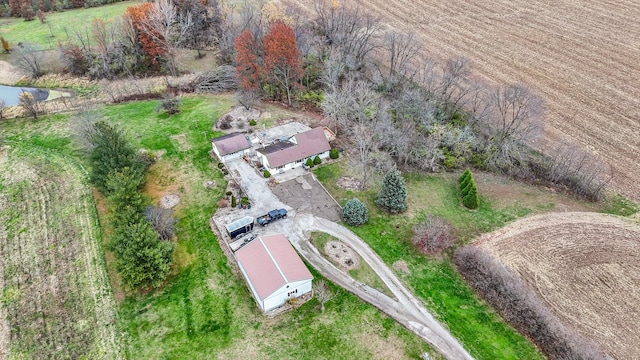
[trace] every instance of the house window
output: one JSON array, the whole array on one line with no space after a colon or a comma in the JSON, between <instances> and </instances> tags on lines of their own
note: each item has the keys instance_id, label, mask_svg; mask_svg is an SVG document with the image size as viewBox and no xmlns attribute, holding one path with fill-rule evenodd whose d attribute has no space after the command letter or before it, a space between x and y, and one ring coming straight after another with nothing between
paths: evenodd
<instances>
[{"instance_id":1,"label":"house window","mask_svg":"<svg viewBox=\"0 0 640 360\"><path fill-rule=\"evenodd\" d=\"M301 158L300 160L296 160L295 163L302 163L303 161Z\"/></svg>"},{"instance_id":2,"label":"house window","mask_svg":"<svg viewBox=\"0 0 640 360\"><path fill-rule=\"evenodd\" d=\"M289 297L293 295L298 293L298 289L293 290L295 291L288 292L288 295L287 296Z\"/></svg>"},{"instance_id":3,"label":"house window","mask_svg":"<svg viewBox=\"0 0 640 360\"><path fill-rule=\"evenodd\" d=\"M283 169L285 166L284 165L282 166L276 167L277 170Z\"/></svg>"}]
</instances>

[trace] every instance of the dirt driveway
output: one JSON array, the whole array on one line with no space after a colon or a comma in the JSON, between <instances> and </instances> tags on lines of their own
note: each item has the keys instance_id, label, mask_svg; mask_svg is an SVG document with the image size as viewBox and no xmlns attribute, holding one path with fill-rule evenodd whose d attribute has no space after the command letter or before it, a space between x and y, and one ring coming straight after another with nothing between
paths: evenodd
<instances>
[{"instance_id":1,"label":"dirt driveway","mask_svg":"<svg viewBox=\"0 0 640 360\"><path fill-rule=\"evenodd\" d=\"M315 178L310 173L279 184L273 188L273 193L284 203L297 211L302 212L310 213L322 218L332 221L339 221L341 210L339 206Z\"/></svg>"}]
</instances>

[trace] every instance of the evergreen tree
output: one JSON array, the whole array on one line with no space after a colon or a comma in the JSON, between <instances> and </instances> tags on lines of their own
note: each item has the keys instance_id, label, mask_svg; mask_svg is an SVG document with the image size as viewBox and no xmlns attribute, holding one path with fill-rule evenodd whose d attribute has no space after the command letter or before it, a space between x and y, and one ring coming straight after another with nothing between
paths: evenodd
<instances>
[{"instance_id":1,"label":"evergreen tree","mask_svg":"<svg viewBox=\"0 0 640 360\"><path fill-rule=\"evenodd\" d=\"M467 168L458 179L458 182L460 186L460 188L462 188L467 185L463 185L464 182L465 184L472 175L471 171Z\"/></svg>"},{"instance_id":2,"label":"evergreen tree","mask_svg":"<svg viewBox=\"0 0 640 360\"><path fill-rule=\"evenodd\" d=\"M474 183L470 188L468 192L463 198L463 202L464 206L470 209L477 209L479 206L479 199L477 191L477 190Z\"/></svg>"},{"instance_id":3,"label":"evergreen tree","mask_svg":"<svg viewBox=\"0 0 640 360\"><path fill-rule=\"evenodd\" d=\"M142 174L145 169L145 165L137 154L135 150L127 141L122 131L116 127L108 124L103 121L99 121L92 126L89 136L89 141L92 147L89 157L91 165L90 180L103 194L107 195L111 194L107 185L107 180L112 173L122 171L123 168L128 167L131 172Z\"/></svg>"},{"instance_id":4,"label":"evergreen tree","mask_svg":"<svg viewBox=\"0 0 640 360\"><path fill-rule=\"evenodd\" d=\"M315 156L313 160L314 165L320 165L322 162L321 158L319 156Z\"/></svg>"},{"instance_id":5,"label":"evergreen tree","mask_svg":"<svg viewBox=\"0 0 640 360\"><path fill-rule=\"evenodd\" d=\"M406 211L407 207L407 203L406 199L407 195L406 187L404 179L401 174L397 169L392 169L385 175L381 189L377 199L376 204L390 213L398 213Z\"/></svg>"},{"instance_id":6,"label":"evergreen tree","mask_svg":"<svg viewBox=\"0 0 640 360\"><path fill-rule=\"evenodd\" d=\"M311 168L312 167L314 166L314 162L313 161L311 158L308 158L305 163L305 165L306 165Z\"/></svg>"},{"instance_id":7,"label":"evergreen tree","mask_svg":"<svg viewBox=\"0 0 640 360\"><path fill-rule=\"evenodd\" d=\"M368 218L368 210L365 204L358 199L354 198L349 200L348 200L343 208L343 217L344 221L351 225L355 226L363 224L367 222Z\"/></svg>"},{"instance_id":8,"label":"evergreen tree","mask_svg":"<svg viewBox=\"0 0 640 360\"><path fill-rule=\"evenodd\" d=\"M468 168L462 175L459 179L460 192L460 196L462 200L464 206L470 209L477 209L479 205L479 197L477 192L477 188L471 172Z\"/></svg>"}]
</instances>

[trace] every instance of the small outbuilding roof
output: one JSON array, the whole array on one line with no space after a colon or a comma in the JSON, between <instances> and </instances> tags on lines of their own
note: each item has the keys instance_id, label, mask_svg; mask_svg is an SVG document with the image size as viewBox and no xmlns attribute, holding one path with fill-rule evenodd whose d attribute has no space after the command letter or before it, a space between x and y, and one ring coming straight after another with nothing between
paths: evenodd
<instances>
[{"instance_id":1,"label":"small outbuilding roof","mask_svg":"<svg viewBox=\"0 0 640 360\"><path fill-rule=\"evenodd\" d=\"M218 150L220 156L224 156L230 154L246 149L251 148L251 143L247 137L243 134L238 132L234 132L229 134L215 138L211 140L215 146Z\"/></svg>"},{"instance_id":2,"label":"small outbuilding roof","mask_svg":"<svg viewBox=\"0 0 640 360\"><path fill-rule=\"evenodd\" d=\"M232 232L236 230L244 227L254 222L254 218L250 216L247 216L242 218L234 220L230 223L225 225L226 228L228 232Z\"/></svg>"},{"instance_id":3,"label":"small outbuilding roof","mask_svg":"<svg viewBox=\"0 0 640 360\"><path fill-rule=\"evenodd\" d=\"M238 262L245 274L250 285L255 291L260 300L263 300L288 283L305 280L311 280L313 277L285 236L281 234L275 235L263 236L256 239L240 249L235 254Z\"/></svg>"},{"instance_id":4,"label":"small outbuilding roof","mask_svg":"<svg viewBox=\"0 0 640 360\"><path fill-rule=\"evenodd\" d=\"M331 150L328 142L322 127L319 127L294 135L296 145L283 147L279 142L256 151L265 155L269 163L270 167L274 168L321 153ZM271 148L277 146L280 148Z\"/></svg>"}]
</instances>

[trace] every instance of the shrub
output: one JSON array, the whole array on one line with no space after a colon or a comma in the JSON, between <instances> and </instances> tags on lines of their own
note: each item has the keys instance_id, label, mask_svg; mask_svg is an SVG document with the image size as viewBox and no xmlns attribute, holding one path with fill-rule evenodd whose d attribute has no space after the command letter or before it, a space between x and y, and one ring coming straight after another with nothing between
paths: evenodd
<instances>
[{"instance_id":1,"label":"shrub","mask_svg":"<svg viewBox=\"0 0 640 360\"><path fill-rule=\"evenodd\" d=\"M224 168L225 165L223 164L225 163L219 162L217 165L218 168L220 169Z\"/></svg>"},{"instance_id":2,"label":"shrub","mask_svg":"<svg viewBox=\"0 0 640 360\"><path fill-rule=\"evenodd\" d=\"M458 179L459 182L460 194L464 206L470 209L477 209L479 206L479 199L476 186L471 172L468 168Z\"/></svg>"},{"instance_id":3,"label":"shrub","mask_svg":"<svg viewBox=\"0 0 640 360\"><path fill-rule=\"evenodd\" d=\"M268 170L264 170L263 174L264 178L269 178L271 175L269 171Z\"/></svg>"},{"instance_id":4,"label":"shrub","mask_svg":"<svg viewBox=\"0 0 640 360\"><path fill-rule=\"evenodd\" d=\"M170 115L172 115L176 114L180 112L180 107L181 103L179 99L173 98L167 98L160 101L160 102L155 109L155 113L159 113L163 111Z\"/></svg>"},{"instance_id":5,"label":"shrub","mask_svg":"<svg viewBox=\"0 0 640 360\"><path fill-rule=\"evenodd\" d=\"M251 119L250 121L249 119L249 125L251 126L255 126L257 123L255 119Z\"/></svg>"},{"instance_id":6,"label":"shrub","mask_svg":"<svg viewBox=\"0 0 640 360\"><path fill-rule=\"evenodd\" d=\"M391 213L398 213L406 211L407 207L406 197L407 197L406 187L404 179L401 174L397 169L392 169L385 175L381 189L377 199L376 204L385 210Z\"/></svg>"},{"instance_id":7,"label":"shrub","mask_svg":"<svg viewBox=\"0 0 640 360\"><path fill-rule=\"evenodd\" d=\"M173 210L154 206L147 206L143 213L144 217L149 221L158 234L160 240L168 240L172 238L174 234L177 221L173 216Z\"/></svg>"},{"instance_id":8,"label":"shrub","mask_svg":"<svg viewBox=\"0 0 640 360\"><path fill-rule=\"evenodd\" d=\"M305 163L306 166L310 167L310 168L314 166L314 163L312 159L310 158L308 158Z\"/></svg>"},{"instance_id":9,"label":"shrub","mask_svg":"<svg viewBox=\"0 0 640 360\"><path fill-rule=\"evenodd\" d=\"M313 164L316 165L320 165L322 162L321 158L319 156L315 156L313 160Z\"/></svg>"},{"instance_id":10,"label":"shrub","mask_svg":"<svg viewBox=\"0 0 640 360\"><path fill-rule=\"evenodd\" d=\"M228 197L230 197L232 194L232 192L230 191L228 191L224 194Z\"/></svg>"},{"instance_id":11,"label":"shrub","mask_svg":"<svg viewBox=\"0 0 640 360\"><path fill-rule=\"evenodd\" d=\"M232 195L231 198L231 207L234 208L238 205L237 204L235 196Z\"/></svg>"},{"instance_id":12,"label":"shrub","mask_svg":"<svg viewBox=\"0 0 640 360\"><path fill-rule=\"evenodd\" d=\"M332 148L330 151L329 155L331 159L338 159L339 157L339 150L336 148Z\"/></svg>"},{"instance_id":13,"label":"shrub","mask_svg":"<svg viewBox=\"0 0 640 360\"><path fill-rule=\"evenodd\" d=\"M421 252L427 255L435 255L450 247L454 244L455 240L453 229L450 223L443 218L435 216L427 216L423 221L414 227L414 231L413 242Z\"/></svg>"},{"instance_id":14,"label":"shrub","mask_svg":"<svg viewBox=\"0 0 640 360\"><path fill-rule=\"evenodd\" d=\"M458 270L470 286L476 290L501 316L515 328L533 341L549 359L607 359L606 354L592 343L582 337L570 328L566 326L554 315L549 310L534 292L523 283L520 278L492 258L490 254L475 246L466 246L455 251L454 261Z\"/></svg>"},{"instance_id":15,"label":"shrub","mask_svg":"<svg viewBox=\"0 0 640 360\"><path fill-rule=\"evenodd\" d=\"M219 120L219 124L218 127L223 130L226 130L231 129L232 125L231 125L233 120L231 116L227 114L222 118Z\"/></svg>"},{"instance_id":16,"label":"shrub","mask_svg":"<svg viewBox=\"0 0 640 360\"><path fill-rule=\"evenodd\" d=\"M361 225L367 222L368 218L368 210L365 204L358 199L355 198L348 200L343 208L343 217L344 221L353 226Z\"/></svg>"},{"instance_id":17,"label":"shrub","mask_svg":"<svg viewBox=\"0 0 640 360\"><path fill-rule=\"evenodd\" d=\"M217 207L220 208L224 208L228 206L229 204L229 202L225 199L220 199L217 203Z\"/></svg>"},{"instance_id":18,"label":"shrub","mask_svg":"<svg viewBox=\"0 0 640 360\"><path fill-rule=\"evenodd\" d=\"M3 52L8 53L12 51L11 46L8 40L7 41L4 37L0 37L0 44L1 42Z\"/></svg>"},{"instance_id":19,"label":"shrub","mask_svg":"<svg viewBox=\"0 0 640 360\"><path fill-rule=\"evenodd\" d=\"M241 200L241 205L247 205L249 204L249 200L248 197L244 196L246 197L242 197Z\"/></svg>"}]
</instances>

